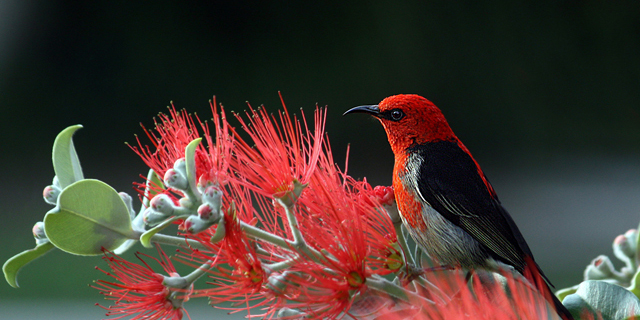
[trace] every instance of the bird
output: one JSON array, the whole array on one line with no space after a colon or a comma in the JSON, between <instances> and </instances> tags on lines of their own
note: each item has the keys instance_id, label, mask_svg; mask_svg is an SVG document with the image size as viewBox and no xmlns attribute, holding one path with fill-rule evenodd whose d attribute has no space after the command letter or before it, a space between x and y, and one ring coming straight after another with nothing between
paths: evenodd
<instances>
[{"instance_id":1,"label":"bird","mask_svg":"<svg viewBox=\"0 0 640 320\"><path fill-rule=\"evenodd\" d=\"M522 275L529 275L528 279L554 306L563 319L573 319L570 313L551 291L550 282L534 259L531 250L513 219L501 203L494 189L479 165L467 148L454 133L440 109L433 103L420 95L410 94L400 94L385 98L377 105L364 105L349 109L343 114L365 113L376 117L383 126L395 158L393 171L392 184L402 222L418 246L440 265L472 271L477 269L495 271L500 264L511 267Z\"/></svg>"}]
</instances>

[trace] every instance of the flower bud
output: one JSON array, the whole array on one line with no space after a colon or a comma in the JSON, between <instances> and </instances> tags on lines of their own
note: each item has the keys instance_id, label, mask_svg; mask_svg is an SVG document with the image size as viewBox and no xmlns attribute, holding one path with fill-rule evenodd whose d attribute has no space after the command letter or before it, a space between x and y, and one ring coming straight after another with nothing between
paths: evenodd
<instances>
[{"instance_id":1,"label":"flower bud","mask_svg":"<svg viewBox=\"0 0 640 320\"><path fill-rule=\"evenodd\" d=\"M193 202L187 197L183 197L178 200L179 206L183 208L191 208L193 204Z\"/></svg>"},{"instance_id":2,"label":"flower bud","mask_svg":"<svg viewBox=\"0 0 640 320\"><path fill-rule=\"evenodd\" d=\"M185 177L187 176L186 169L186 163L185 158L181 158L177 160L176 160L173 167L178 173Z\"/></svg>"},{"instance_id":3,"label":"flower bud","mask_svg":"<svg viewBox=\"0 0 640 320\"><path fill-rule=\"evenodd\" d=\"M209 187L214 185L209 176L209 174L202 174L198 179L197 188L199 189L197 190L204 194L204 190Z\"/></svg>"},{"instance_id":4,"label":"flower bud","mask_svg":"<svg viewBox=\"0 0 640 320\"><path fill-rule=\"evenodd\" d=\"M152 198L150 202L150 206L153 210L163 214L166 216L169 216L173 214L175 206L172 200L168 195L164 194L159 194Z\"/></svg>"},{"instance_id":5,"label":"flower bud","mask_svg":"<svg viewBox=\"0 0 640 320\"><path fill-rule=\"evenodd\" d=\"M57 204L57 200L61 192L60 188L59 188L54 185L50 185L46 187L45 187L43 191L43 195L44 201L48 203L48 204L55 205Z\"/></svg>"},{"instance_id":6,"label":"flower bud","mask_svg":"<svg viewBox=\"0 0 640 320\"><path fill-rule=\"evenodd\" d=\"M627 236L623 235L618 235L615 239L613 243L613 250L616 257L623 261L627 261L634 258L635 254L635 251Z\"/></svg>"},{"instance_id":7,"label":"flower bud","mask_svg":"<svg viewBox=\"0 0 640 320\"><path fill-rule=\"evenodd\" d=\"M147 208L143 213L143 221L146 225L153 226L163 221L168 218L168 216L160 212L156 211L151 208Z\"/></svg>"},{"instance_id":8,"label":"flower bud","mask_svg":"<svg viewBox=\"0 0 640 320\"><path fill-rule=\"evenodd\" d=\"M165 186L166 185L172 188L180 190L184 190L188 189L188 182L185 176L178 172L178 171L174 169L170 169L166 171L166 172L163 179L164 179Z\"/></svg>"},{"instance_id":9,"label":"flower bud","mask_svg":"<svg viewBox=\"0 0 640 320\"><path fill-rule=\"evenodd\" d=\"M198 216L203 220L212 222L216 222L219 220L220 216L220 212L219 208L217 209L213 208L210 204L206 203L200 206L197 211L198 212Z\"/></svg>"},{"instance_id":10,"label":"flower bud","mask_svg":"<svg viewBox=\"0 0 640 320\"><path fill-rule=\"evenodd\" d=\"M44 227L44 223L40 221L33 225L32 232L34 237L36 241L36 244L39 245L43 243L48 242L48 239L46 235Z\"/></svg>"},{"instance_id":11,"label":"flower bud","mask_svg":"<svg viewBox=\"0 0 640 320\"><path fill-rule=\"evenodd\" d=\"M206 221L202 219L197 216L191 215L180 225L180 229L188 233L195 234L205 230L210 227L213 223Z\"/></svg>"},{"instance_id":12,"label":"flower bud","mask_svg":"<svg viewBox=\"0 0 640 320\"><path fill-rule=\"evenodd\" d=\"M204 191L202 195L202 200L206 203L211 204L213 208L217 208L217 210L219 210L222 204L222 200L223 192L219 187L215 186L211 186L207 187Z\"/></svg>"},{"instance_id":13,"label":"flower bud","mask_svg":"<svg viewBox=\"0 0 640 320\"><path fill-rule=\"evenodd\" d=\"M612 263L608 257L603 255L600 255L592 261L590 265L588 265L584 273L585 280L601 280L613 277L615 271Z\"/></svg>"}]
</instances>

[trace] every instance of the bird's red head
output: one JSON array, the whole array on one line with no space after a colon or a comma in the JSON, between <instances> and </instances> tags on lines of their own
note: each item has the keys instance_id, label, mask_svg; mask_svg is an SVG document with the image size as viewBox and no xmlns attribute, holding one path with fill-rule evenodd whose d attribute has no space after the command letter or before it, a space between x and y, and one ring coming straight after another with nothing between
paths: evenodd
<instances>
[{"instance_id":1,"label":"bird's red head","mask_svg":"<svg viewBox=\"0 0 640 320\"><path fill-rule=\"evenodd\" d=\"M356 112L361 112L368 113L378 118L383 125L387 134L389 142L394 153L398 154L403 152L412 145L444 140L451 141L456 141L457 139L440 110L430 101L418 95L412 94L402 94L388 97L383 100L377 105L361 106L350 109L345 114Z\"/></svg>"}]
</instances>

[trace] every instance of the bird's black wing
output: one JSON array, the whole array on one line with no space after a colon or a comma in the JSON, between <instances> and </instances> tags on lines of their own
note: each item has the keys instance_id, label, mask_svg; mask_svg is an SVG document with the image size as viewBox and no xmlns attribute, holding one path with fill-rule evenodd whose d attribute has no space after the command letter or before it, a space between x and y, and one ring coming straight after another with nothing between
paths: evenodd
<instances>
[{"instance_id":1,"label":"bird's black wing","mask_svg":"<svg viewBox=\"0 0 640 320\"><path fill-rule=\"evenodd\" d=\"M525 256L533 256L522 235L510 216L500 203L485 177L472 157L455 142L451 141L439 141L411 147L410 153L417 155L413 160L418 172L417 188L423 200L454 224L462 229L487 248L493 254L493 258L511 265L522 274L526 265Z\"/></svg>"}]
</instances>

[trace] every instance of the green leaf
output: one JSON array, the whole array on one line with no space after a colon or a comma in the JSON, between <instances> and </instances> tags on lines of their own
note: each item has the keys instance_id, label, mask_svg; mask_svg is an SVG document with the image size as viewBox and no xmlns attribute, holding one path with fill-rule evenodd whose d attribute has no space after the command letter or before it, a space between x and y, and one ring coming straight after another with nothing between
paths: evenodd
<instances>
[{"instance_id":1,"label":"green leaf","mask_svg":"<svg viewBox=\"0 0 640 320\"><path fill-rule=\"evenodd\" d=\"M634 294L622 287L604 281L592 280L587 280L580 284L575 294L568 295L563 301L563 303L576 319L580 319L585 312L592 315L599 313L604 320L619 320L626 319L633 316L640 317L640 301Z\"/></svg>"},{"instance_id":2,"label":"green leaf","mask_svg":"<svg viewBox=\"0 0 640 320\"><path fill-rule=\"evenodd\" d=\"M6 280L12 287L17 288L19 287L17 279L18 274L21 268L30 262L50 251L54 246L50 242L46 242L36 246L34 249L26 250L12 257L5 262L3 266L3 271Z\"/></svg>"},{"instance_id":3,"label":"green leaf","mask_svg":"<svg viewBox=\"0 0 640 320\"><path fill-rule=\"evenodd\" d=\"M153 246L151 243L151 238L157 233L169 226L176 220L180 218L184 218L184 216L174 216L164 221L153 228L143 233L140 238L140 241L143 246L147 248L151 248Z\"/></svg>"},{"instance_id":4,"label":"green leaf","mask_svg":"<svg viewBox=\"0 0 640 320\"><path fill-rule=\"evenodd\" d=\"M48 239L57 247L64 251L78 255L98 255L102 253L102 248L113 251L121 245L128 239L137 239L139 234L132 230L129 211L119 194L110 186L98 180L86 179L74 183L63 190L58 199L58 206L47 213L44 218L45 230Z\"/></svg>"},{"instance_id":5,"label":"green leaf","mask_svg":"<svg viewBox=\"0 0 640 320\"><path fill-rule=\"evenodd\" d=\"M202 139L203 138L197 138L189 143L185 149L185 155L186 169L187 179L192 192L197 193L196 183L197 184L195 156L195 152Z\"/></svg>"},{"instance_id":6,"label":"green leaf","mask_svg":"<svg viewBox=\"0 0 640 320\"><path fill-rule=\"evenodd\" d=\"M75 182L84 179L82 170L72 139L73 133L83 127L80 125L76 125L68 127L58 134L54 142L52 157L54 170L62 189L70 185Z\"/></svg>"}]
</instances>

